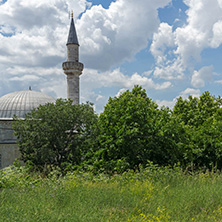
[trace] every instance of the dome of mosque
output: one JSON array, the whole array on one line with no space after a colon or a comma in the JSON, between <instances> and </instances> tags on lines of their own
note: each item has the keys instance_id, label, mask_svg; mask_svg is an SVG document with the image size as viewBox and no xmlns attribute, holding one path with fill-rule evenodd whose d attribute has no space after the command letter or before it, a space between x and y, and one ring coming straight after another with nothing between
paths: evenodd
<instances>
[{"instance_id":1,"label":"dome of mosque","mask_svg":"<svg viewBox=\"0 0 222 222\"><path fill-rule=\"evenodd\" d=\"M13 118L14 115L18 116L16 117L24 118L26 114L30 112L34 109L38 107L39 105L43 105L47 103L54 103L55 99L52 97L40 92L29 90L25 91L19 91L11 93L5 95L0 98L0 119L4 119Z\"/></svg>"}]
</instances>

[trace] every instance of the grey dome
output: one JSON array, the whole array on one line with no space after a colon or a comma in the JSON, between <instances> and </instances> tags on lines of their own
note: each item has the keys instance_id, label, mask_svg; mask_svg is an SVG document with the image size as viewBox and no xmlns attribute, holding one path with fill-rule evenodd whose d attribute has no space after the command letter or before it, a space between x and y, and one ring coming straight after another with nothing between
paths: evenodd
<instances>
[{"instance_id":1,"label":"grey dome","mask_svg":"<svg viewBox=\"0 0 222 222\"><path fill-rule=\"evenodd\" d=\"M47 103L54 103L55 99L52 97L40 92L28 90L26 91L21 91L15 92L5 95L4 96L0 98L0 119L7 118L11 118L15 115L21 118L24 118L26 113L27 113L31 112L35 107L36 109L39 105L43 105Z\"/></svg>"}]
</instances>

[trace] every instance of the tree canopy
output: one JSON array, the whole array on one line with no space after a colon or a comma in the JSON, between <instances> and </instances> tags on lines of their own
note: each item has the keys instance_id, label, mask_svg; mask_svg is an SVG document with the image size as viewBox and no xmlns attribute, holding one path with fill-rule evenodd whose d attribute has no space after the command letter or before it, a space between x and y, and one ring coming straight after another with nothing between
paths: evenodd
<instances>
[{"instance_id":1,"label":"tree canopy","mask_svg":"<svg viewBox=\"0 0 222 222\"><path fill-rule=\"evenodd\" d=\"M98 117L94 112L91 104L72 105L72 101L58 99L55 104L48 104L40 107L27 115L24 120L16 119L14 126L15 133L19 140L19 146L23 161L32 163L36 167L42 168L46 165L51 166L57 166L63 169L67 168L68 165L81 167L94 170L96 172L100 171L111 172L122 172L129 169L137 169L140 165L145 166L150 161L157 165L169 166L180 165L184 168L191 165L203 168L212 168L216 166L222 170L222 99L214 97L208 92L203 93L199 98L190 96L188 99L178 98L173 110L163 107L159 109L158 105L147 96L146 91L139 86L135 86L131 91L128 90L117 97L110 98L102 113Z\"/></svg>"},{"instance_id":2,"label":"tree canopy","mask_svg":"<svg viewBox=\"0 0 222 222\"><path fill-rule=\"evenodd\" d=\"M14 125L15 133L18 139L18 143L21 154L21 158L26 164L28 162L41 169L45 166L56 166L63 168L67 166L67 164L78 165L82 160L87 149L87 144L92 132L91 128L97 120L97 116L94 112L92 106L89 104L73 105L71 100L66 100L58 99L55 104L51 103L39 106L38 108L25 116L25 119L20 119L16 118Z\"/></svg>"},{"instance_id":3,"label":"tree canopy","mask_svg":"<svg viewBox=\"0 0 222 222\"><path fill-rule=\"evenodd\" d=\"M184 156L187 158L188 162L192 162L195 166L202 167L210 168L215 167L222 168L222 106L222 101L220 97L217 98L213 96L207 91L198 98L190 96L187 100L184 100L180 97L177 101L174 107L173 111L173 115L177 117L186 127L186 136L189 140L184 145L186 151Z\"/></svg>"},{"instance_id":4,"label":"tree canopy","mask_svg":"<svg viewBox=\"0 0 222 222\"><path fill-rule=\"evenodd\" d=\"M148 97L144 89L139 86L135 86L131 92L128 90L118 97L110 98L107 105L105 107L104 112L100 114L98 121L99 134L98 135L98 145L99 149L95 152L94 166L108 170L116 169L118 171L124 170L128 168L135 168L142 164L142 165L146 165L148 161L152 161L155 163L164 165L177 163L181 155L179 152L178 144L180 143L180 134L182 130L179 124L171 117L169 109L158 109L157 104Z\"/></svg>"}]
</instances>

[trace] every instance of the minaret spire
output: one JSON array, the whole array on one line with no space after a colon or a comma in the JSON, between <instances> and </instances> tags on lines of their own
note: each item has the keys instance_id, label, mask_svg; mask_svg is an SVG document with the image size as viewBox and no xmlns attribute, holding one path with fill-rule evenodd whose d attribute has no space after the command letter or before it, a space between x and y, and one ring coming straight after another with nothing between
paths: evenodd
<instances>
[{"instance_id":1,"label":"minaret spire","mask_svg":"<svg viewBox=\"0 0 222 222\"><path fill-rule=\"evenodd\" d=\"M70 44L75 44L79 45L77 36L73 17L73 12L72 10L71 17L71 21L69 33L68 38L67 45Z\"/></svg>"},{"instance_id":2,"label":"minaret spire","mask_svg":"<svg viewBox=\"0 0 222 222\"><path fill-rule=\"evenodd\" d=\"M69 32L67 44L66 43L67 49L67 61L62 64L64 72L67 76L67 97L71 99L72 99L74 104L79 104L79 77L82 73L83 68L83 64L79 62L79 45L75 27L73 16L73 12L72 11L70 28Z\"/></svg>"}]
</instances>

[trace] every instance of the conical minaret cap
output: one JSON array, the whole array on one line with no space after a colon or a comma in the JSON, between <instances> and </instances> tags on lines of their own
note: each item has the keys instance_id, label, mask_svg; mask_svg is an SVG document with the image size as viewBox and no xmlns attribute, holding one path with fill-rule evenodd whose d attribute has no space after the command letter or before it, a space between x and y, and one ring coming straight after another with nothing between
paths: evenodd
<instances>
[{"instance_id":1,"label":"conical minaret cap","mask_svg":"<svg viewBox=\"0 0 222 222\"><path fill-rule=\"evenodd\" d=\"M77 36L75 27L73 17L71 19L71 23L69 33L68 40L66 45L70 44L74 44L79 45Z\"/></svg>"}]
</instances>

